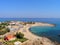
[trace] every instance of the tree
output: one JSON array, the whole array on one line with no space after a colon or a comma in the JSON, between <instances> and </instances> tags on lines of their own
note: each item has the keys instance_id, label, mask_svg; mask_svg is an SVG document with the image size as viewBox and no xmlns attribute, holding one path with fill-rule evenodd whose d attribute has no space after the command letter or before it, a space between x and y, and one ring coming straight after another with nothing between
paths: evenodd
<instances>
[{"instance_id":1,"label":"tree","mask_svg":"<svg viewBox=\"0 0 60 45\"><path fill-rule=\"evenodd\" d=\"M23 35L20 31L19 33L16 33L16 37L19 38L23 38L24 37L24 33Z\"/></svg>"},{"instance_id":2,"label":"tree","mask_svg":"<svg viewBox=\"0 0 60 45\"><path fill-rule=\"evenodd\" d=\"M5 31L10 32L10 29L8 28L5 29L7 30Z\"/></svg>"}]
</instances>

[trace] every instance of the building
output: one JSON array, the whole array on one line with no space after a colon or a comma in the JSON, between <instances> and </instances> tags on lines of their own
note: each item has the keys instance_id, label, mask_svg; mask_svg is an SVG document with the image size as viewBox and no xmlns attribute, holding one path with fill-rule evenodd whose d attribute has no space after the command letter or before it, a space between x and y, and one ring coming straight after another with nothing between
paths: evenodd
<instances>
[{"instance_id":1,"label":"building","mask_svg":"<svg viewBox=\"0 0 60 45\"><path fill-rule=\"evenodd\" d=\"M14 45L21 45L21 42L17 41L18 42L14 42Z\"/></svg>"},{"instance_id":2,"label":"building","mask_svg":"<svg viewBox=\"0 0 60 45\"><path fill-rule=\"evenodd\" d=\"M6 35L4 38L4 40L8 41L15 40L17 38L12 34L8 34L10 35Z\"/></svg>"}]
</instances>

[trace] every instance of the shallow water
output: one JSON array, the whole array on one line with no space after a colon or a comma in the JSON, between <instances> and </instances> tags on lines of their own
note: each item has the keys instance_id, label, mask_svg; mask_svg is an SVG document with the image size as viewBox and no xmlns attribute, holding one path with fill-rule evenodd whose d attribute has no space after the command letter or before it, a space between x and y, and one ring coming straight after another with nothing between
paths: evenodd
<instances>
[{"instance_id":1,"label":"shallow water","mask_svg":"<svg viewBox=\"0 0 60 45\"><path fill-rule=\"evenodd\" d=\"M47 37L53 41L57 41L60 42L60 37L58 35L60 34L60 30L59 30L54 27L42 26L34 26L36 27L31 27L30 30L31 32L39 36L42 36Z\"/></svg>"}]
</instances>

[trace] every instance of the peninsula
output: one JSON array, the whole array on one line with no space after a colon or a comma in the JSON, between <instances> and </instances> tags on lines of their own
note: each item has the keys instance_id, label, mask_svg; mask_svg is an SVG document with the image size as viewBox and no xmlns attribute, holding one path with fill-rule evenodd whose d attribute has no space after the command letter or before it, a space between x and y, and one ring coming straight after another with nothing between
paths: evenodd
<instances>
[{"instance_id":1,"label":"peninsula","mask_svg":"<svg viewBox=\"0 0 60 45\"><path fill-rule=\"evenodd\" d=\"M50 26L53 27L53 26L56 26L54 24L48 24L48 23L40 23L40 22L21 22L21 21L10 21L10 22L6 22L8 25L6 25L6 28L8 28L11 31L7 32L2 35L0 35L0 42L2 42L2 43L6 41L9 41L7 42L8 43L8 45L10 45L10 42L11 44L14 45L16 41L18 43L17 41L19 41L20 42L20 45L55 45L55 43L53 42L51 40L45 37L40 37L36 35L31 33L29 30L30 27L32 27L32 26ZM16 36L13 36L13 35L16 35ZM19 38L17 39L17 37ZM12 41L13 43L11 43ZM0 33L1 33L1 30ZM16 36L18 36L16 37ZM2 22L1 23L2 23ZM5 23L5 22L4 22ZM19 34L18 33L19 33ZM16 34L17 34L17 35ZM2 39L3 38L3 39ZM3 41L4 40L4 41Z\"/></svg>"}]
</instances>

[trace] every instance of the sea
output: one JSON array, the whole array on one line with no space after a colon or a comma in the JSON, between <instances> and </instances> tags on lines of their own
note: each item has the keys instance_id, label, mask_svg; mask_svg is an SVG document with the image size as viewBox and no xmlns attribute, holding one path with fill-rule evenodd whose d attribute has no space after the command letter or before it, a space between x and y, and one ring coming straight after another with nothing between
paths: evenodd
<instances>
[{"instance_id":1,"label":"sea","mask_svg":"<svg viewBox=\"0 0 60 45\"><path fill-rule=\"evenodd\" d=\"M18 21L29 22L33 21L31 22L40 22L52 24L56 24L55 25L54 27L48 26L39 26L31 27L30 30L33 34L43 37L46 37L53 41L59 42L60 44L60 18L0 18L0 22L11 21Z\"/></svg>"}]
</instances>

